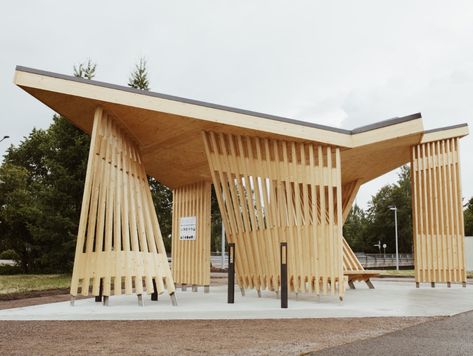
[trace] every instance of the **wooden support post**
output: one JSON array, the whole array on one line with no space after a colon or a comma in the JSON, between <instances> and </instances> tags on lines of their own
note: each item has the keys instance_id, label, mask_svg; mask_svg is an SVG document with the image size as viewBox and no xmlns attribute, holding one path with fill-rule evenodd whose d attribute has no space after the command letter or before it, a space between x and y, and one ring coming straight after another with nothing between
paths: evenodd
<instances>
[{"instance_id":1,"label":"wooden support post","mask_svg":"<svg viewBox=\"0 0 473 356\"><path fill-rule=\"evenodd\" d=\"M352 280L349 280L348 283L350 289L355 289L355 286Z\"/></svg>"},{"instance_id":2,"label":"wooden support post","mask_svg":"<svg viewBox=\"0 0 473 356\"><path fill-rule=\"evenodd\" d=\"M211 261L210 257L211 217L211 181L202 181L173 189L172 228L172 272L175 283L179 284L192 286L192 292L196 291L197 286L203 286L210 285L210 273ZM189 229L193 231L189 234L185 233ZM186 230L181 230L183 226Z\"/></svg>"},{"instance_id":3,"label":"wooden support post","mask_svg":"<svg viewBox=\"0 0 473 356\"><path fill-rule=\"evenodd\" d=\"M281 308L288 308L288 280L287 271L287 242L281 242L280 245L280 265L281 287Z\"/></svg>"},{"instance_id":4,"label":"wooden support post","mask_svg":"<svg viewBox=\"0 0 473 356\"><path fill-rule=\"evenodd\" d=\"M365 281L369 288L370 289L374 289L374 285L372 283L370 279L368 279Z\"/></svg>"},{"instance_id":5,"label":"wooden support post","mask_svg":"<svg viewBox=\"0 0 473 356\"><path fill-rule=\"evenodd\" d=\"M103 305L105 306L109 306L109 296L103 296Z\"/></svg>"},{"instance_id":6,"label":"wooden support post","mask_svg":"<svg viewBox=\"0 0 473 356\"><path fill-rule=\"evenodd\" d=\"M196 285L192 285L192 292L198 292L198 286Z\"/></svg>"},{"instance_id":7,"label":"wooden support post","mask_svg":"<svg viewBox=\"0 0 473 356\"><path fill-rule=\"evenodd\" d=\"M464 254L464 228L462 198L460 176L459 138L451 138L435 141L423 142L411 148L411 171L413 227L416 279L416 283L430 283L433 289L437 283L460 283L466 280L466 270Z\"/></svg>"},{"instance_id":8,"label":"wooden support post","mask_svg":"<svg viewBox=\"0 0 473 356\"><path fill-rule=\"evenodd\" d=\"M244 288L240 288L241 295L244 296L245 296L245 289Z\"/></svg>"},{"instance_id":9,"label":"wooden support post","mask_svg":"<svg viewBox=\"0 0 473 356\"><path fill-rule=\"evenodd\" d=\"M182 292L185 292L187 290L187 286L184 282L182 285L181 283L181 288Z\"/></svg>"},{"instance_id":10,"label":"wooden support post","mask_svg":"<svg viewBox=\"0 0 473 356\"><path fill-rule=\"evenodd\" d=\"M229 257L228 266L228 286L227 299L227 303L232 304L234 303L234 297L235 275L235 243L229 243L228 246L228 259Z\"/></svg>"},{"instance_id":11,"label":"wooden support post","mask_svg":"<svg viewBox=\"0 0 473 356\"><path fill-rule=\"evenodd\" d=\"M75 305L75 296L71 295L70 301L70 305L73 306Z\"/></svg>"},{"instance_id":12,"label":"wooden support post","mask_svg":"<svg viewBox=\"0 0 473 356\"><path fill-rule=\"evenodd\" d=\"M204 294L208 294L210 291L210 286L209 285L205 285L204 288Z\"/></svg>"},{"instance_id":13,"label":"wooden support post","mask_svg":"<svg viewBox=\"0 0 473 356\"><path fill-rule=\"evenodd\" d=\"M138 300L138 305L143 307L144 305L143 297L142 294L138 294L137 296Z\"/></svg>"}]
</instances>

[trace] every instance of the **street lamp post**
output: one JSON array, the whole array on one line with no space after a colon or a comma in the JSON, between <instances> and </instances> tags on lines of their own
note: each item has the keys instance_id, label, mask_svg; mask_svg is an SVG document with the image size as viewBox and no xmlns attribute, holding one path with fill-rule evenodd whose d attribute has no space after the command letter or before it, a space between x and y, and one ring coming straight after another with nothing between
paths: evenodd
<instances>
[{"instance_id":1,"label":"street lamp post","mask_svg":"<svg viewBox=\"0 0 473 356\"><path fill-rule=\"evenodd\" d=\"M10 136L6 135L1 139L0 138L0 142L1 142L6 139L10 138Z\"/></svg>"},{"instance_id":2,"label":"street lamp post","mask_svg":"<svg viewBox=\"0 0 473 356\"><path fill-rule=\"evenodd\" d=\"M397 207L395 206L390 206L389 209L393 211L394 211L395 223L395 240L396 258L396 270L399 271L399 262L398 243L398 231L397 212Z\"/></svg>"}]
</instances>

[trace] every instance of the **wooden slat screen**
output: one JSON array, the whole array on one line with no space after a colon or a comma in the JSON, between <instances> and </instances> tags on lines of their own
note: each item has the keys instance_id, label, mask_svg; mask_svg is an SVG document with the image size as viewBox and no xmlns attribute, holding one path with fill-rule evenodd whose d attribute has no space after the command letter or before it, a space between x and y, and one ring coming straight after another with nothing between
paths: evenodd
<instances>
[{"instance_id":1,"label":"wooden slat screen","mask_svg":"<svg viewBox=\"0 0 473 356\"><path fill-rule=\"evenodd\" d=\"M237 280L240 287L275 290L279 288L280 268L279 243L288 242L288 266L289 286L292 291L314 291L318 293L344 294L342 258L342 218L340 148L254 137L240 136L209 132L203 132L203 138L220 209L226 229L228 241L236 243L236 264Z\"/></svg>"},{"instance_id":2,"label":"wooden slat screen","mask_svg":"<svg viewBox=\"0 0 473 356\"><path fill-rule=\"evenodd\" d=\"M82 295L88 295L91 285L93 295L99 295L100 279L103 283L103 295L120 294L123 287L127 295L134 291L138 294L153 292L153 280L155 280L158 293L162 293L166 287L170 294L174 292L174 285L165 250L144 167L137 147L109 114L98 108L95 113L79 227L71 287L71 295L76 296L80 287Z\"/></svg>"},{"instance_id":3,"label":"wooden slat screen","mask_svg":"<svg viewBox=\"0 0 473 356\"><path fill-rule=\"evenodd\" d=\"M175 283L180 284L200 285L207 286L210 284L210 239L211 207L211 182L201 182L195 184L187 185L173 190L172 263L172 270ZM180 240L179 236L180 232L180 217L196 217L196 240Z\"/></svg>"},{"instance_id":4,"label":"wooden slat screen","mask_svg":"<svg viewBox=\"0 0 473 356\"><path fill-rule=\"evenodd\" d=\"M460 174L459 147L459 138L454 138L421 144L412 147L411 173L412 177L413 215L416 282L466 282L466 275L464 253L464 229Z\"/></svg>"}]
</instances>

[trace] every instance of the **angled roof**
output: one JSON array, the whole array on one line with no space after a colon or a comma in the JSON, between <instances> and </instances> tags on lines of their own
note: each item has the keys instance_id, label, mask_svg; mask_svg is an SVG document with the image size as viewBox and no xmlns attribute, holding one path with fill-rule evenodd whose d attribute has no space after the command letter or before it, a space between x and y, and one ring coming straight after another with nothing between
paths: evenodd
<instances>
[{"instance_id":1,"label":"angled roof","mask_svg":"<svg viewBox=\"0 0 473 356\"><path fill-rule=\"evenodd\" d=\"M157 93L18 66L15 75L14 83L90 135L94 110L99 105L112 114L129 133L141 149L147 172L171 188L202 180L210 180L210 174L201 137L201 130L223 131L231 133L293 140L303 142L314 142L339 146L342 150L342 180L344 184L354 180L368 181L408 162L410 158L410 145L441 138L465 136L469 132L466 124L424 132L421 113L386 120L351 130L337 128L271 115Z\"/></svg>"}]
</instances>

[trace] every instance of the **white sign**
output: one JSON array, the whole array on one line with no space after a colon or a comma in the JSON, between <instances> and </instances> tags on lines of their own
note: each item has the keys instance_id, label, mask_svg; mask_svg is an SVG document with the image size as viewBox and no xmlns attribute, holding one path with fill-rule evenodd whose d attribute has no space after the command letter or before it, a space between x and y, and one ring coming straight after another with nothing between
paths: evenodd
<instances>
[{"instance_id":1,"label":"white sign","mask_svg":"<svg viewBox=\"0 0 473 356\"><path fill-rule=\"evenodd\" d=\"M180 228L179 239L182 240L196 240L196 216L193 216L189 217L181 217L180 220Z\"/></svg>"}]
</instances>

